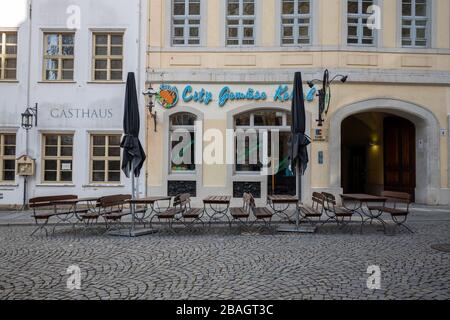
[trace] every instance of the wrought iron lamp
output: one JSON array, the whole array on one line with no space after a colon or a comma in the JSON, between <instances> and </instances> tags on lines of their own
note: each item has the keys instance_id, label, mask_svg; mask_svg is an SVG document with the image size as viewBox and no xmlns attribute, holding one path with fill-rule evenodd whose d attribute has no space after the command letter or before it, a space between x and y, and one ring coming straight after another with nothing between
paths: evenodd
<instances>
[{"instance_id":1,"label":"wrought iron lamp","mask_svg":"<svg viewBox=\"0 0 450 320\"><path fill-rule=\"evenodd\" d=\"M156 97L157 93L153 88L151 85L144 93L143 91L143 95L148 97L149 99L147 106L149 112L151 116L154 121L154 131L157 132L157 113L158 112L154 111L155 106L154 99Z\"/></svg>"},{"instance_id":2,"label":"wrought iron lamp","mask_svg":"<svg viewBox=\"0 0 450 320\"><path fill-rule=\"evenodd\" d=\"M21 114L22 119L22 123L21 124L23 129L28 130L38 125L38 105L37 102L34 108L30 107L27 108L24 113ZM34 125L33 122L33 118L34 120Z\"/></svg>"},{"instance_id":3,"label":"wrought iron lamp","mask_svg":"<svg viewBox=\"0 0 450 320\"><path fill-rule=\"evenodd\" d=\"M322 82L322 88L318 91L317 95L319 98L319 119L315 120L318 122L318 127L322 127L324 122L323 113L327 114L330 106L331 98L331 85L334 81L339 79L343 84L348 80L348 76L339 74L335 76L330 80L329 71L327 68L324 72L323 80L314 79L307 82L308 86L313 89L315 82Z\"/></svg>"}]
</instances>

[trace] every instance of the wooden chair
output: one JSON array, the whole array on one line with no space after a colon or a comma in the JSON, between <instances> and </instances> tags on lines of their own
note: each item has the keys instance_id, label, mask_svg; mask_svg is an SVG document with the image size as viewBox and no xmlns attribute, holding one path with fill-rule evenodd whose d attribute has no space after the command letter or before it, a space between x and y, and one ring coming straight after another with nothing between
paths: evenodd
<instances>
[{"instance_id":1,"label":"wooden chair","mask_svg":"<svg viewBox=\"0 0 450 320\"><path fill-rule=\"evenodd\" d=\"M154 219L158 219L159 222L166 221L168 225L170 231L175 232L173 227L173 223L177 220L177 215L182 214L185 208L186 201L190 201L189 199L189 195L178 195L174 197L173 206L164 211L160 212L156 212L151 218L149 224L151 229Z\"/></svg>"},{"instance_id":2,"label":"wooden chair","mask_svg":"<svg viewBox=\"0 0 450 320\"><path fill-rule=\"evenodd\" d=\"M243 206L238 208L232 208L230 209L230 213L232 218L232 222L236 222L239 226L244 228L245 229L249 229L250 225L249 224L250 215L251 211L251 195L248 193L244 193L243 198ZM230 228L231 230L232 226L230 223Z\"/></svg>"},{"instance_id":3,"label":"wooden chair","mask_svg":"<svg viewBox=\"0 0 450 320\"><path fill-rule=\"evenodd\" d=\"M55 202L61 202L79 199L77 195L57 195L56 196L36 197L29 200L29 208L33 210L32 216L35 220L37 227L32 233L32 236L43 229L48 237L48 232L47 227L51 218L55 217L55 218L59 219L53 228L53 235L58 224L70 222L70 219L76 214L82 214L88 211L75 209L76 208L75 204L55 204Z\"/></svg>"},{"instance_id":4,"label":"wooden chair","mask_svg":"<svg viewBox=\"0 0 450 320\"><path fill-rule=\"evenodd\" d=\"M320 223L324 212L325 204L325 198L323 194L316 192L314 192L312 196L312 204L310 207L303 205L299 203L297 210L299 210L301 218L301 220L305 220L312 224L319 222ZM318 219L315 222L314 219Z\"/></svg>"},{"instance_id":5,"label":"wooden chair","mask_svg":"<svg viewBox=\"0 0 450 320\"><path fill-rule=\"evenodd\" d=\"M325 205L324 208L328 216L328 220L323 223L323 225L331 221L335 221L338 227L338 228L342 228L349 227L353 217L356 214L360 216L361 220L360 231L361 234L364 221L362 214L356 211L350 210L342 206L337 205L336 197L332 194L323 192L324 200Z\"/></svg>"},{"instance_id":6,"label":"wooden chair","mask_svg":"<svg viewBox=\"0 0 450 320\"><path fill-rule=\"evenodd\" d=\"M387 200L383 206L368 206L369 210L377 211L381 214L386 213L390 214L393 221L395 225L394 230L399 230L402 226L411 233L414 233L406 224L407 219L410 212L411 195L407 193L388 191L383 191L381 196L387 198Z\"/></svg>"},{"instance_id":7,"label":"wooden chair","mask_svg":"<svg viewBox=\"0 0 450 320\"><path fill-rule=\"evenodd\" d=\"M102 197L97 200L95 211L87 211L83 214L80 215L80 220L84 223L85 227L85 231L90 227L97 225L99 219L102 218L105 222L105 226L106 232L110 231L113 224L122 225L122 218L128 215L131 215L131 211L128 206L128 202L133 197L130 195L125 195L119 194L115 195L106 196Z\"/></svg>"},{"instance_id":8,"label":"wooden chair","mask_svg":"<svg viewBox=\"0 0 450 320\"><path fill-rule=\"evenodd\" d=\"M268 229L270 229L273 216L273 214L268 208L264 207L256 207L256 203L254 198L252 194L249 194L249 198L250 206L252 212L256 220L252 223L263 222L264 224L263 228L264 227Z\"/></svg>"},{"instance_id":9,"label":"wooden chair","mask_svg":"<svg viewBox=\"0 0 450 320\"><path fill-rule=\"evenodd\" d=\"M188 228L192 228L195 224L195 223L200 222L204 228L205 225L201 218L202 218L204 211L203 209L197 208L193 208L191 207L191 203L190 194L183 194L181 195L180 196L180 204L179 204L182 210L181 213L181 217L180 219L183 224Z\"/></svg>"}]
</instances>

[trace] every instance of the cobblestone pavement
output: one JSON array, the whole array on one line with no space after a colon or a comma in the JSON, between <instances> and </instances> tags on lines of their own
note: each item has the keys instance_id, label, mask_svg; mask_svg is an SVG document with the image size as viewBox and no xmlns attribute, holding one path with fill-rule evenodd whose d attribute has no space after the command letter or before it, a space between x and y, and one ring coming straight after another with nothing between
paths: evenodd
<instances>
[{"instance_id":1,"label":"cobblestone pavement","mask_svg":"<svg viewBox=\"0 0 450 320\"><path fill-rule=\"evenodd\" d=\"M215 228L211 231L181 231L176 235L164 232L135 239L119 238L90 234L72 236L70 229L62 230L55 237L29 236L33 229L29 227L0 227L0 299L450 299L450 254L435 251L429 247L434 243L450 243L450 221L424 221L410 223L416 234L401 233L395 236L387 236L373 228L368 228L363 235L350 233L330 228L321 229L318 234L297 235L266 232L259 234L240 234L237 229L230 233L227 229ZM82 271L82 290L69 291L66 285L68 277L65 270L72 265L78 265ZM367 269L371 264L380 266L382 274L382 290L367 290Z\"/></svg>"}]
</instances>

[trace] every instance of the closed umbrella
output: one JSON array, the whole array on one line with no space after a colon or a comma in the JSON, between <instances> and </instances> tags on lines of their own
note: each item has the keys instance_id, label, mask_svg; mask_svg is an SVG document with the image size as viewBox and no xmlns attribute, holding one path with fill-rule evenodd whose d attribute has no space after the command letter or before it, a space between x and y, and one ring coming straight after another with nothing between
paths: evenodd
<instances>
[{"instance_id":1,"label":"closed umbrella","mask_svg":"<svg viewBox=\"0 0 450 320\"><path fill-rule=\"evenodd\" d=\"M297 180L297 195L300 199L301 193L300 187L301 185L301 177L306 171L309 160L307 148L311 142L310 138L306 135L306 114L301 72L296 72L295 74L293 91L292 108L292 120L289 155L291 169L295 168ZM289 228L280 228L280 232L304 232L299 229L300 214L297 210L296 225L295 229Z\"/></svg>"},{"instance_id":2,"label":"closed umbrella","mask_svg":"<svg viewBox=\"0 0 450 320\"><path fill-rule=\"evenodd\" d=\"M136 193L135 178L139 177L141 170L146 159L146 155L139 139L140 125L140 120L138 100L137 94L135 77L134 73L129 73L127 78L125 98L123 128L124 136L120 146L123 150L122 161L122 169L127 177L132 179L132 197L134 201L136 198ZM135 214L134 205L131 205L132 221L132 227L128 235L133 236L135 235ZM117 235L126 235L128 234L119 232Z\"/></svg>"}]
</instances>

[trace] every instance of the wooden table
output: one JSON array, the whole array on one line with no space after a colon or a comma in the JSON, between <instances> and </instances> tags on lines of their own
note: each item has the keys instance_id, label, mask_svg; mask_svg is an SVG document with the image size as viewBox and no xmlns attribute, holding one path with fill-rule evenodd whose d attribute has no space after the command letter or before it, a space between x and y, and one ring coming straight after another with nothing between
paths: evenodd
<instances>
[{"instance_id":1,"label":"wooden table","mask_svg":"<svg viewBox=\"0 0 450 320\"><path fill-rule=\"evenodd\" d=\"M271 195L269 196L268 197L268 204L276 215L280 217L282 219L286 218L289 221L291 221L291 217L289 216L287 212L291 205L295 205L296 209L296 213L298 211L298 207L297 206L299 202L299 198L295 196L285 195ZM277 209L277 205L279 206Z\"/></svg>"},{"instance_id":2,"label":"wooden table","mask_svg":"<svg viewBox=\"0 0 450 320\"><path fill-rule=\"evenodd\" d=\"M374 220L378 221L382 224L384 232L386 232L386 222L380 218L383 212L377 211L373 211L368 208L370 203L376 203L384 205L388 199L385 197L376 196L367 194L342 194L341 197L343 202L343 206L347 209L351 211L356 211L367 217L367 218L363 220L363 224L369 221L371 225ZM349 207L346 205L346 201L355 203L354 207Z\"/></svg>"},{"instance_id":3,"label":"wooden table","mask_svg":"<svg viewBox=\"0 0 450 320\"><path fill-rule=\"evenodd\" d=\"M231 196L209 196L203 200L204 206L204 213L209 216L210 220L209 224L211 227L211 222L214 220L220 220L220 218L226 218L231 228L231 220L226 213L228 213L231 201ZM208 209L212 211L212 215L208 211Z\"/></svg>"}]
</instances>

